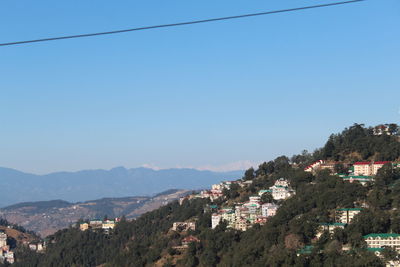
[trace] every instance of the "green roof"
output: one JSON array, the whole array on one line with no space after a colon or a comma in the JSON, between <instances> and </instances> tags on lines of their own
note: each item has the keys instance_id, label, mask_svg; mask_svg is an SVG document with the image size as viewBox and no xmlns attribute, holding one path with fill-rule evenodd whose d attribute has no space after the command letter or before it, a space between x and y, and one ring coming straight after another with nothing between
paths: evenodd
<instances>
[{"instance_id":1,"label":"green roof","mask_svg":"<svg viewBox=\"0 0 400 267\"><path fill-rule=\"evenodd\" d=\"M379 237L383 238L396 237L400 237L400 234L394 233L373 233L363 236L364 239L366 239L370 237Z\"/></svg>"},{"instance_id":2,"label":"green roof","mask_svg":"<svg viewBox=\"0 0 400 267\"><path fill-rule=\"evenodd\" d=\"M211 205L208 207L213 208L218 208L218 206L216 205Z\"/></svg>"},{"instance_id":3,"label":"green roof","mask_svg":"<svg viewBox=\"0 0 400 267\"><path fill-rule=\"evenodd\" d=\"M345 223L320 223L320 225L329 226L344 226L347 224Z\"/></svg>"},{"instance_id":4,"label":"green roof","mask_svg":"<svg viewBox=\"0 0 400 267\"><path fill-rule=\"evenodd\" d=\"M336 210L340 211L360 211L363 209L361 208L340 208Z\"/></svg>"},{"instance_id":5,"label":"green roof","mask_svg":"<svg viewBox=\"0 0 400 267\"><path fill-rule=\"evenodd\" d=\"M311 254L314 247L315 246L309 245L305 246L302 249L298 250L298 254Z\"/></svg>"},{"instance_id":6,"label":"green roof","mask_svg":"<svg viewBox=\"0 0 400 267\"><path fill-rule=\"evenodd\" d=\"M260 190L259 192L263 193L268 192L272 192L272 190L268 189L264 190Z\"/></svg>"},{"instance_id":7,"label":"green roof","mask_svg":"<svg viewBox=\"0 0 400 267\"><path fill-rule=\"evenodd\" d=\"M370 176L345 176L341 178L346 179L351 179L349 178L356 179L372 179L372 177Z\"/></svg>"},{"instance_id":8,"label":"green roof","mask_svg":"<svg viewBox=\"0 0 400 267\"><path fill-rule=\"evenodd\" d=\"M372 252L381 251L385 249L383 248L367 248L367 250Z\"/></svg>"}]
</instances>

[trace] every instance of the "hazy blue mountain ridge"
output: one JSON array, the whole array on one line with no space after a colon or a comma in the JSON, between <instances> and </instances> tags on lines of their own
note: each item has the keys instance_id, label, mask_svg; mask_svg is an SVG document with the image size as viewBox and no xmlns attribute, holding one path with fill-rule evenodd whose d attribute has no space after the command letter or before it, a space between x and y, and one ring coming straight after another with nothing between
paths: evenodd
<instances>
[{"instance_id":1,"label":"hazy blue mountain ridge","mask_svg":"<svg viewBox=\"0 0 400 267\"><path fill-rule=\"evenodd\" d=\"M139 168L127 169L123 167L118 167L110 170L86 170L74 172L59 172L42 175L38 175L20 172L9 168L0 168L0 182L3 189L0 195L0 207L6 206L21 202L45 201L59 199L71 202L76 202L107 197L122 197L136 195L152 195L172 188L195 189L207 188L212 184L224 180L241 178L243 171L223 172L200 171L193 169L174 169L156 170L145 168Z\"/></svg>"}]
</instances>

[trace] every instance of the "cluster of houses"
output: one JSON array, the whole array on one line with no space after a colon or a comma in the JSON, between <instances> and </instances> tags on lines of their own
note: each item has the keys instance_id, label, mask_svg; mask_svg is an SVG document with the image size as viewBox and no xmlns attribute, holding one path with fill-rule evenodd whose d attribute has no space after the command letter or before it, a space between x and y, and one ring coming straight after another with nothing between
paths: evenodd
<instances>
[{"instance_id":1,"label":"cluster of houses","mask_svg":"<svg viewBox=\"0 0 400 267\"><path fill-rule=\"evenodd\" d=\"M340 208L335 210L335 223L321 223L318 228L317 231L316 237L319 238L325 231L329 232L329 234L333 234L336 228L344 229L347 224L350 224L354 217L355 216L361 212L363 210L360 208Z\"/></svg>"},{"instance_id":2,"label":"cluster of houses","mask_svg":"<svg viewBox=\"0 0 400 267\"><path fill-rule=\"evenodd\" d=\"M311 164L304 169L304 171L314 173L318 171L327 169L334 173L335 173L335 166L338 164L343 164L344 166L349 168L349 174L338 174L344 181L353 182L357 181L363 185L367 184L369 182L373 181L373 177L377 174L379 169L383 167L385 164L389 164L391 163L394 168L400 167L400 164L387 161L380 161L356 162L352 165L345 163L338 162L332 161L320 160Z\"/></svg>"},{"instance_id":3,"label":"cluster of houses","mask_svg":"<svg viewBox=\"0 0 400 267\"><path fill-rule=\"evenodd\" d=\"M243 181L237 180L239 181L225 181L218 184L216 184L212 185L211 190L203 190L199 193L190 195L180 198L179 202L182 206L183 201L198 198L205 198L209 199L213 201L219 198L223 197L223 190L225 189L229 190L233 184L237 184L238 186L243 187L250 185L252 182L251 180L247 181Z\"/></svg>"},{"instance_id":4,"label":"cluster of houses","mask_svg":"<svg viewBox=\"0 0 400 267\"><path fill-rule=\"evenodd\" d=\"M384 135L391 135L395 134L396 130L395 128L395 132L392 132L389 124L380 124L382 125L378 125L373 128L373 134L377 136Z\"/></svg>"},{"instance_id":5,"label":"cluster of houses","mask_svg":"<svg viewBox=\"0 0 400 267\"><path fill-rule=\"evenodd\" d=\"M189 231L195 231L196 229L196 221L194 220L195 221L179 222L174 222L172 227L171 230L180 233L186 233ZM201 241L196 237L192 235L190 235L185 237L181 240L181 244L178 246L173 246L172 248L177 250L179 251L186 250L189 246L190 243L197 243Z\"/></svg>"},{"instance_id":6,"label":"cluster of houses","mask_svg":"<svg viewBox=\"0 0 400 267\"><path fill-rule=\"evenodd\" d=\"M115 228L116 223L119 221L119 218L114 219L116 220L108 220L110 219L105 220L101 220L97 219L91 220L88 222L82 222L79 224L79 228L81 231L85 231L90 229L93 230L97 230L101 229L107 232Z\"/></svg>"},{"instance_id":7,"label":"cluster of houses","mask_svg":"<svg viewBox=\"0 0 400 267\"><path fill-rule=\"evenodd\" d=\"M382 257L382 252L385 248L389 248L394 250L400 253L400 234L396 233L371 233L363 237L367 244L367 249L372 252L376 254L377 256ZM355 216L361 212L363 208L340 208L336 209L335 213L336 223L321 223L318 228L316 236L318 239L326 231L330 234L334 233L335 229L344 229L346 225L350 224ZM303 254L310 254L313 248L312 244L304 247L298 251L298 255ZM400 261L389 261L386 266L400 266ZM351 247L343 247L343 250L349 250Z\"/></svg>"},{"instance_id":8,"label":"cluster of houses","mask_svg":"<svg viewBox=\"0 0 400 267\"><path fill-rule=\"evenodd\" d=\"M10 247L7 242L7 234L4 232L0 232L0 263L7 263L11 264L14 263L15 259L14 252L13 253L10 249Z\"/></svg>"},{"instance_id":9,"label":"cluster of houses","mask_svg":"<svg viewBox=\"0 0 400 267\"><path fill-rule=\"evenodd\" d=\"M228 228L232 228L238 230L245 231L253 225L256 224L265 224L269 218L275 215L279 207L279 205L272 203L262 203L261 200L262 195L266 193L271 193L274 200L282 200L286 199L294 194L294 190L291 189L289 183L286 179L281 178L276 181L275 184L268 189L264 190L260 190L258 196L250 196L248 201L244 203L237 203L232 207L227 207L219 209L219 210L211 215L211 225L212 229L216 228L222 221L226 222Z\"/></svg>"},{"instance_id":10,"label":"cluster of houses","mask_svg":"<svg viewBox=\"0 0 400 267\"><path fill-rule=\"evenodd\" d=\"M259 196L261 196L265 193L271 193L272 196L274 200L284 200L290 197L295 194L295 191L290 187L289 183L286 179L282 178L279 178L275 183L275 184L268 189L262 190L259 191Z\"/></svg>"},{"instance_id":11,"label":"cluster of houses","mask_svg":"<svg viewBox=\"0 0 400 267\"><path fill-rule=\"evenodd\" d=\"M29 243L28 246L31 251L39 252L43 252L45 249L45 244L42 242L31 242L33 243Z\"/></svg>"}]
</instances>

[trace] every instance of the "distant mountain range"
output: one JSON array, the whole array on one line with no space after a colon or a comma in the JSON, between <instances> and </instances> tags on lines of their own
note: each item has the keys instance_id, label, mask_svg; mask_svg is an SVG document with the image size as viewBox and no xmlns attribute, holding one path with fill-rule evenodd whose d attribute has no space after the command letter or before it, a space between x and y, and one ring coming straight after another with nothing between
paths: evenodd
<instances>
[{"instance_id":1,"label":"distant mountain range","mask_svg":"<svg viewBox=\"0 0 400 267\"><path fill-rule=\"evenodd\" d=\"M113 218L124 216L129 219L135 218L146 212L156 209L191 192L188 190L181 190L173 189L158 194L152 197L144 196L138 196L118 198L104 198L96 200L74 203L70 203L66 201L60 200L45 201L20 203L0 209L0 218L3 218L12 223L20 225L29 230L34 231L44 237L77 222L80 219L93 219L95 218L102 219L106 216Z\"/></svg>"},{"instance_id":2,"label":"distant mountain range","mask_svg":"<svg viewBox=\"0 0 400 267\"><path fill-rule=\"evenodd\" d=\"M239 178L243 175L243 171L221 172L202 171L193 169L174 169L156 170L145 168L139 168L127 169L123 167L119 167L109 170L86 170L75 172L58 172L45 175L38 175L21 172L13 169L5 168L0 168L0 184L2 193L0 195L0 208L17 203L23 202L44 201L59 199L71 202L77 202L108 197L145 196L149 196L172 188L193 189L207 188L212 184L224 180L235 179Z\"/></svg>"}]
</instances>

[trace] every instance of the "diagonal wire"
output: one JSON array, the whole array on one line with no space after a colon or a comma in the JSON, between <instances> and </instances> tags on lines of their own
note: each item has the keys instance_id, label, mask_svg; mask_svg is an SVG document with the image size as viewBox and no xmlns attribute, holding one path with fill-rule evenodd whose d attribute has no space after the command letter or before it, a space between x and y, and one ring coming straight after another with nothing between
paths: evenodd
<instances>
[{"instance_id":1,"label":"diagonal wire","mask_svg":"<svg viewBox=\"0 0 400 267\"><path fill-rule=\"evenodd\" d=\"M188 25L220 21L237 19L258 16L289 12L318 8L335 6L348 4L365 1L367 0L350 0L352 1L347 1L316 5L311 6L307 6L295 8L270 11L264 12L247 14L232 16L215 18L200 20L168 24L157 25L126 29L110 31L93 33L82 34L65 36L53 37L39 39L20 41L11 42L5 43L0 43L0 46L5 46L20 45L24 44L42 42L62 40L67 39L71 39L87 37L91 37L103 35L107 35L124 33L128 32L148 30L161 28L174 27Z\"/></svg>"}]
</instances>

